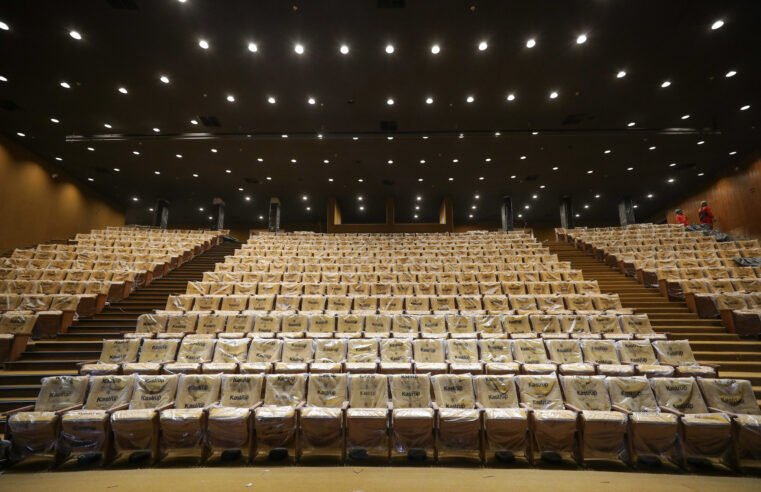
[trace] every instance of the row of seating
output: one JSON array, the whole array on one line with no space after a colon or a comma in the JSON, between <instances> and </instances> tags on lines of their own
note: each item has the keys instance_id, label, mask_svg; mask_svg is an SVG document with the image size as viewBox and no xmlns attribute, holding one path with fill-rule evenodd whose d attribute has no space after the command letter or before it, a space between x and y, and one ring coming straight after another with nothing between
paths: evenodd
<instances>
[{"instance_id":1,"label":"row of seating","mask_svg":"<svg viewBox=\"0 0 761 492\"><path fill-rule=\"evenodd\" d=\"M579 270L569 270L554 270L530 271L506 271L494 272L495 276L491 276L489 272L442 272L438 273L428 272L369 272L346 272L342 273L318 272L214 272L204 272L203 282L266 283L343 283L353 284L359 282L366 283L418 283L443 284L465 282L575 282L585 281L582 274Z\"/></svg>"},{"instance_id":2,"label":"row of seating","mask_svg":"<svg viewBox=\"0 0 761 492\"><path fill-rule=\"evenodd\" d=\"M583 339L451 339L433 338L421 339L399 338L345 339L303 338L214 338L190 335L184 338L134 338L106 340L99 360L81 364L82 374L183 373L301 373L410 373L547 374L557 372L564 374L591 375L596 374L626 376L638 374L652 377L689 376L716 377L715 367L702 365L696 361L687 341Z\"/></svg>"},{"instance_id":3,"label":"row of seating","mask_svg":"<svg viewBox=\"0 0 761 492\"><path fill-rule=\"evenodd\" d=\"M136 333L129 333L124 336L182 337L187 334L216 335L221 338L232 338L244 336L267 337L371 338L375 337L434 338L533 338L537 337L554 338L597 338L604 337L614 339L637 338L642 339L665 338L665 335L654 333L647 315L615 314L576 315L572 314L502 314L498 315L486 314L473 315L456 313L427 315L395 314L331 314L272 312L218 312L163 312L142 315L137 319Z\"/></svg>"},{"instance_id":4,"label":"row of seating","mask_svg":"<svg viewBox=\"0 0 761 492\"><path fill-rule=\"evenodd\" d=\"M475 264L458 264L450 259L435 261L408 263L396 263L391 258L380 260L376 263L360 263L357 259L347 258L342 262L326 262L320 259L315 259L314 263L305 263L278 261L263 261L244 263L217 263L214 271L221 272L261 273L272 272L319 273L402 273L452 273L499 272L566 271L570 270L569 263L555 261L544 263L539 262L529 263L516 262L513 258L505 257L502 262L496 263L493 257L489 257L490 262L484 262L479 265Z\"/></svg>"},{"instance_id":5,"label":"row of seating","mask_svg":"<svg viewBox=\"0 0 761 492\"><path fill-rule=\"evenodd\" d=\"M740 468L761 466L761 415L748 381L727 379L528 375L476 375L291 374L287 375L190 375L67 377L44 378L36 405L11 412L7 423L15 460L34 455L52 456L60 463L71 457L99 455L106 461L149 457L152 463L165 456L192 456L197 458L300 459L324 455L352 461L402 459L439 461L454 457L489 462L517 459L584 462L597 460L692 465L713 464Z\"/></svg>"}]
</instances>

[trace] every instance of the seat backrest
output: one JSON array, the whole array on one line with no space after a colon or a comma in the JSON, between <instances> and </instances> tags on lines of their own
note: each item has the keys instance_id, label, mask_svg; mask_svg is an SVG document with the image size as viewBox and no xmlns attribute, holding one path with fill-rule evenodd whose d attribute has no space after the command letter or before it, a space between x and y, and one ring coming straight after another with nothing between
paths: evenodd
<instances>
[{"instance_id":1,"label":"seat backrest","mask_svg":"<svg viewBox=\"0 0 761 492\"><path fill-rule=\"evenodd\" d=\"M7 313L0 314L0 334L25 335L31 335L33 331L36 322L38 318L38 314L32 314L16 312L5 312Z\"/></svg>"},{"instance_id":2,"label":"seat backrest","mask_svg":"<svg viewBox=\"0 0 761 492\"><path fill-rule=\"evenodd\" d=\"M549 340L545 340L545 344L550 356L552 362L560 364L583 363L583 358L580 345L579 340L563 339L551 339Z\"/></svg>"},{"instance_id":3,"label":"seat backrest","mask_svg":"<svg viewBox=\"0 0 761 492\"><path fill-rule=\"evenodd\" d=\"M605 376L582 376L575 375L571 376L561 376L560 378L566 402L581 410L598 411L611 411L611 406L610 399L605 384Z\"/></svg>"},{"instance_id":4,"label":"seat backrest","mask_svg":"<svg viewBox=\"0 0 761 492\"><path fill-rule=\"evenodd\" d=\"M308 379L307 398L307 405L312 406L319 407L340 408L348 399L348 385L347 374L321 373L319 374L311 374Z\"/></svg>"},{"instance_id":5,"label":"seat backrest","mask_svg":"<svg viewBox=\"0 0 761 492\"><path fill-rule=\"evenodd\" d=\"M379 345L378 339L374 338L368 339L351 339L348 341L347 358L347 362L377 362L379 359L378 353Z\"/></svg>"},{"instance_id":6,"label":"seat backrest","mask_svg":"<svg viewBox=\"0 0 761 492\"><path fill-rule=\"evenodd\" d=\"M262 401L262 391L264 379L264 375L260 374L222 374L220 385L220 405L224 407L237 407L242 408L252 407Z\"/></svg>"},{"instance_id":7,"label":"seat backrest","mask_svg":"<svg viewBox=\"0 0 761 492\"><path fill-rule=\"evenodd\" d=\"M521 375L516 377L521 402L532 409L555 410L560 410L565 409L560 386L555 375L552 375Z\"/></svg>"},{"instance_id":8,"label":"seat backrest","mask_svg":"<svg viewBox=\"0 0 761 492\"><path fill-rule=\"evenodd\" d=\"M244 338L240 338L236 339L218 339L214 351L213 362L226 363L234 363L245 362L247 357L250 339Z\"/></svg>"},{"instance_id":9,"label":"seat backrest","mask_svg":"<svg viewBox=\"0 0 761 492\"><path fill-rule=\"evenodd\" d=\"M182 363L201 363L211 361L214 348L215 340L206 338L187 338L187 337L182 340L177 356L177 362Z\"/></svg>"},{"instance_id":10,"label":"seat backrest","mask_svg":"<svg viewBox=\"0 0 761 492\"><path fill-rule=\"evenodd\" d=\"M462 409L471 409L475 407L475 401L472 378L470 375L440 374L431 377L431 382L433 387L436 404L441 408Z\"/></svg>"},{"instance_id":11,"label":"seat backrest","mask_svg":"<svg viewBox=\"0 0 761 492\"><path fill-rule=\"evenodd\" d=\"M531 333L531 327L528 315L507 315L501 318L506 332L511 334L526 333Z\"/></svg>"},{"instance_id":12,"label":"seat backrest","mask_svg":"<svg viewBox=\"0 0 761 492\"><path fill-rule=\"evenodd\" d=\"M624 333L635 334L650 334L655 333L648 317L645 313L639 315L624 315L620 317L621 325Z\"/></svg>"},{"instance_id":13,"label":"seat backrest","mask_svg":"<svg viewBox=\"0 0 761 492\"><path fill-rule=\"evenodd\" d=\"M198 374L182 374L179 377L175 408L180 409L194 409L206 407L218 400L221 380L220 375Z\"/></svg>"},{"instance_id":14,"label":"seat backrest","mask_svg":"<svg viewBox=\"0 0 761 492\"><path fill-rule=\"evenodd\" d=\"M482 339L478 341L481 352L481 360L485 362L505 363L513 361L512 348L512 341L507 339Z\"/></svg>"},{"instance_id":15,"label":"seat backrest","mask_svg":"<svg viewBox=\"0 0 761 492\"><path fill-rule=\"evenodd\" d=\"M657 340L652 345L661 363L668 365L678 366L683 365L698 365L696 361L688 341L686 340Z\"/></svg>"},{"instance_id":16,"label":"seat backrest","mask_svg":"<svg viewBox=\"0 0 761 492\"><path fill-rule=\"evenodd\" d=\"M355 408L386 408L388 399L388 380L386 375L380 374L351 374L349 378L350 407Z\"/></svg>"},{"instance_id":17,"label":"seat backrest","mask_svg":"<svg viewBox=\"0 0 761 492\"><path fill-rule=\"evenodd\" d=\"M412 361L412 341L409 339L380 339L380 356L382 362L408 362Z\"/></svg>"},{"instance_id":18,"label":"seat backrest","mask_svg":"<svg viewBox=\"0 0 761 492\"><path fill-rule=\"evenodd\" d=\"M605 340L585 339L580 341L584 357L584 361L599 364L619 364L620 360L613 340Z\"/></svg>"},{"instance_id":19,"label":"seat backrest","mask_svg":"<svg viewBox=\"0 0 761 492\"><path fill-rule=\"evenodd\" d=\"M485 408L519 408L518 396L515 384L515 377L512 375L479 375L474 377L475 390L478 403Z\"/></svg>"},{"instance_id":20,"label":"seat backrest","mask_svg":"<svg viewBox=\"0 0 761 492\"><path fill-rule=\"evenodd\" d=\"M451 339L446 340L447 352L447 358L450 362L457 363L475 363L479 361L478 345L476 339Z\"/></svg>"},{"instance_id":21,"label":"seat backrest","mask_svg":"<svg viewBox=\"0 0 761 492\"><path fill-rule=\"evenodd\" d=\"M701 388L706 401L709 407L736 414L761 415L761 411L755 397L752 385L749 380L724 379L702 378L698 378L698 382Z\"/></svg>"},{"instance_id":22,"label":"seat backrest","mask_svg":"<svg viewBox=\"0 0 761 492\"><path fill-rule=\"evenodd\" d=\"M550 362L547 356L544 344L542 339L515 339L512 344L515 361L532 364L542 364Z\"/></svg>"},{"instance_id":23,"label":"seat backrest","mask_svg":"<svg viewBox=\"0 0 761 492\"><path fill-rule=\"evenodd\" d=\"M274 314L268 315L258 315L255 320L254 325L254 332L263 333L275 333L280 331L281 325L281 317Z\"/></svg>"},{"instance_id":24,"label":"seat backrest","mask_svg":"<svg viewBox=\"0 0 761 492\"><path fill-rule=\"evenodd\" d=\"M347 348L347 341L344 339L315 339L315 348L314 361L320 363L338 363L346 360Z\"/></svg>"},{"instance_id":25,"label":"seat backrest","mask_svg":"<svg viewBox=\"0 0 761 492\"><path fill-rule=\"evenodd\" d=\"M141 339L107 339L103 341L103 345L99 360L99 362L106 363L118 364L126 362L133 362L137 360L137 356L140 348Z\"/></svg>"},{"instance_id":26,"label":"seat backrest","mask_svg":"<svg viewBox=\"0 0 761 492\"><path fill-rule=\"evenodd\" d=\"M391 319L389 316L372 314L365 317L365 336L374 336L374 334L381 335L390 333L391 327Z\"/></svg>"},{"instance_id":27,"label":"seat backrest","mask_svg":"<svg viewBox=\"0 0 761 492\"><path fill-rule=\"evenodd\" d=\"M648 379L643 376L634 376L632 377L607 377L606 382L608 391L612 404L627 411L632 412L659 413L659 409Z\"/></svg>"},{"instance_id":28,"label":"seat backrest","mask_svg":"<svg viewBox=\"0 0 761 492\"><path fill-rule=\"evenodd\" d=\"M314 345L312 339L284 339L281 360L286 363L301 363L313 361L314 351Z\"/></svg>"},{"instance_id":29,"label":"seat backrest","mask_svg":"<svg viewBox=\"0 0 761 492\"><path fill-rule=\"evenodd\" d=\"M616 342L622 364L646 364L650 365L654 364L658 364L656 357L651 344L648 340L623 340Z\"/></svg>"},{"instance_id":30,"label":"seat backrest","mask_svg":"<svg viewBox=\"0 0 761 492\"><path fill-rule=\"evenodd\" d=\"M248 356L248 362L275 362L280 360L283 342L281 339L270 339L254 338L250 344Z\"/></svg>"},{"instance_id":31,"label":"seat backrest","mask_svg":"<svg viewBox=\"0 0 761 492\"><path fill-rule=\"evenodd\" d=\"M271 406L286 406L295 407L305 401L306 379L306 374L295 374L291 375L281 374L267 374L265 382L265 389L264 404Z\"/></svg>"},{"instance_id":32,"label":"seat backrest","mask_svg":"<svg viewBox=\"0 0 761 492\"><path fill-rule=\"evenodd\" d=\"M445 362L446 358L444 340L440 339L417 339L413 341L414 355L415 362L432 363L430 362L437 363Z\"/></svg>"},{"instance_id":33,"label":"seat backrest","mask_svg":"<svg viewBox=\"0 0 761 492\"><path fill-rule=\"evenodd\" d=\"M590 316L590 330L592 333L603 334L612 334L621 333L621 327L619 323L617 315L599 314L601 315L596 315Z\"/></svg>"},{"instance_id":34,"label":"seat backrest","mask_svg":"<svg viewBox=\"0 0 761 492\"><path fill-rule=\"evenodd\" d=\"M707 413L708 411L695 379L687 377L688 378L651 378L650 383L653 388L657 402L660 407L678 411L686 414L701 413Z\"/></svg>"},{"instance_id":35,"label":"seat backrest","mask_svg":"<svg viewBox=\"0 0 761 492\"><path fill-rule=\"evenodd\" d=\"M161 362L174 361L180 343L180 339L144 339L141 346L138 361L140 363L157 363Z\"/></svg>"},{"instance_id":36,"label":"seat backrest","mask_svg":"<svg viewBox=\"0 0 761 492\"><path fill-rule=\"evenodd\" d=\"M134 376L130 375L126 376L122 375L108 375L104 376L93 376L90 379L88 396L83 409L92 410L108 410L126 404L130 401L134 387Z\"/></svg>"},{"instance_id":37,"label":"seat backrest","mask_svg":"<svg viewBox=\"0 0 761 492\"><path fill-rule=\"evenodd\" d=\"M54 412L66 408L84 403L88 382L88 376L54 376L42 378L40 391L35 403L34 410L40 412Z\"/></svg>"},{"instance_id":38,"label":"seat backrest","mask_svg":"<svg viewBox=\"0 0 761 492\"><path fill-rule=\"evenodd\" d=\"M446 323L444 315L424 315L420 317L420 331L424 334L446 334Z\"/></svg>"},{"instance_id":39,"label":"seat backrest","mask_svg":"<svg viewBox=\"0 0 761 492\"><path fill-rule=\"evenodd\" d=\"M491 315L477 315L474 320L476 330L481 333L493 334L504 333L504 328L501 316Z\"/></svg>"},{"instance_id":40,"label":"seat backrest","mask_svg":"<svg viewBox=\"0 0 761 492\"><path fill-rule=\"evenodd\" d=\"M162 407L171 404L174 400L178 383L178 375L135 375L134 387L129 407L131 409L149 409Z\"/></svg>"},{"instance_id":41,"label":"seat backrest","mask_svg":"<svg viewBox=\"0 0 761 492\"><path fill-rule=\"evenodd\" d=\"M395 408L426 408L431 406L431 395L430 380L427 374L399 374L390 376L390 385L392 401Z\"/></svg>"}]
</instances>

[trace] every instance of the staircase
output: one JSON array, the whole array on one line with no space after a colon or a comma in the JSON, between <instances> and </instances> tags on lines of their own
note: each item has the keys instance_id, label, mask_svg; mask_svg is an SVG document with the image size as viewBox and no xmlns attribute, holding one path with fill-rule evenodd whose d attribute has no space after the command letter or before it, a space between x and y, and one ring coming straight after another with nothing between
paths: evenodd
<instances>
[{"instance_id":1,"label":"staircase","mask_svg":"<svg viewBox=\"0 0 761 492\"><path fill-rule=\"evenodd\" d=\"M77 362L97 359L100 355L103 339L122 337L123 333L135 330L138 316L165 307L168 294L185 294L187 282L201 280L204 272L214 270L216 262L223 262L225 256L231 255L240 246L236 243L224 242L172 271L164 277L154 281L147 287L135 291L125 300L112 304L95 316L76 321L65 334L60 334L54 339L41 339L30 342L18 361L6 363L5 369L0 371L0 421L4 422L3 412L33 403L39 391L41 378L56 375L76 375L78 370Z\"/></svg>"},{"instance_id":2,"label":"staircase","mask_svg":"<svg viewBox=\"0 0 761 492\"><path fill-rule=\"evenodd\" d=\"M618 294L624 307L635 309L637 313L647 314L655 331L661 333L668 333L671 339L688 339L698 362L719 365L719 376L729 378L746 379L751 381L757 400L761 400L761 341L744 340L727 331L720 319L702 319L688 309L686 303L679 301L670 301L661 295L658 289L648 288L632 278L627 276L597 260L592 256L575 248L572 244L564 242L548 242L550 252L557 254L560 261L570 261L573 268L582 270L586 280L597 280L602 292Z\"/></svg>"}]
</instances>

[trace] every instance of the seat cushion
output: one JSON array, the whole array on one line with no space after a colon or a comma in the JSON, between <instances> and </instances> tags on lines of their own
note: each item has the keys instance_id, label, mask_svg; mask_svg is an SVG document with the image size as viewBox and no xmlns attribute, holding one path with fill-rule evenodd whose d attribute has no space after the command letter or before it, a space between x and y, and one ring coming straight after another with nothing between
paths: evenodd
<instances>
[{"instance_id":1,"label":"seat cushion","mask_svg":"<svg viewBox=\"0 0 761 492\"><path fill-rule=\"evenodd\" d=\"M474 409L457 409L441 408L439 411L439 417L441 420L458 421L467 421L478 420L479 416L479 411Z\"/></svg>"},{"instance_id":2,"label":"seat cushion","mask_svg":"<svg viewBox=\"0 0 761 492\"><path fill-rule=\"evenodd\" d=\"M347 418L386 418L388 414L388 410L385 408L348 408L347 411Z\"/></svg>"},{"instance_id":3,"label":"seat cushion","mask_svg":"<svg viewBox=\"0 0 761 492\"><path fill-rule=\"evenodd\" d=\"M488 420L527 420L528 416L528 412L526 409L518 408L487 408L485 411L485 418Z\"/></svg>"},{"instance_id":4,"label":"seat cushion","mask_svg":"<svg viewBox=\"0 0 761 492\"><path fill-rule=\"evenodd\" d=\"M247 419L252 411L248 408L224 407L214 407L209 410L208 417L209 420L216 420L220 421L225 420L238 420Z\"/></svg>"},{"instance_id":5,"label":"seat cushion","mask_svg":"<svg viewBox=\"0 0 761 492\"><path fill-rule=\"evenodd\" d=\"M132 410L123 410L115 412L111 415L111 420L115 422L130 421L141 421L150 420L154 418L156 411L152 409L136 409Z\"/></svg>"},{"instance_id":6,"label":"seat cushion","mask_svg":"<svg viewBox=\"0 0 761 492\"><path fill-rule=\"evenodd\" d=\"M342 413L341 408L317 407L303 407L300 412L302 418L324 418L331 419L340 418Z\"/></svg>"},{"instance_id":7,"label":"seat cushion","mask_svg":"<svg viewBox=\"0 0 761 492\"><path fill-rule=\"evenodd\" d=\"M201 418L203 414L203 409L199 408L193 409L168 409L161 412L160 418L162 421L167 420L196 420Z\"/></svg>"},{"instance_id":8,"label":"seat cushion","mask_svg":"<svg viewBox=\"0 0 761 492\"><path fill-rule=\"evenodd\" d=\"M609 411L588 411L586 410L581 412L583 420L591 422L594 421L615 422L625 424L627 420L627 415L621 412Z\"/></svg>"},{"instance_id":9,"label":"seat cushion","mask_svg":"<svg viewBox=\"0 0 761 492\"><path fill-rule=\"evenodd\" d=\"M62 418L63 422L91 422L95 421L100 422L108 419L109 414L103 410L76 410L65 413Z\"/></svg>"},{"instance_id":10,"label":"seat cushion","mask_svg":"<svg viewBox=\"0 0 761 492\"><path fill-rule=\"evenodd\" d=\"M54 412L39 412L34 411L30 412L20 412L12 415L9 420L9 423L14 424L28 425L38 423L46 423L54 421L58 418L57 414Z\"/></svg>"},{"instance_id":11,"label":"seat cushion","mask_svg":"<svg viewBox=\"0 0 761 492\"><path fill-rule=\"evenodd\" d=\"M119 369L119 364L103 363L96 363L94 364L85 364L81 366L80 370L80 374L85 375L105 375L114 374L118 373Z\"/></svg>"},{"instance_id":12,"label":"seat cushion","mask_svg":"<svg viewBox=\"0 0 761 492\"><path fill-rule=\"evenodd\" d=\"M400 418L405 419L403 418L420 419L433 418L434 414L434 410L430 408L411 408L407 409L393 409L393 416L395 419Z\"/></svg>"},{"instance_id":13,"label":"seat cushion","mask_svg":"<svg viewBox=\"0 0 761 492\"><path fill-rule=\"evenodd\" d=\"M535 410L533 413L534 419L537 421L575 421L577 416L576 412L571 411L567 410Z\"/></svg>"},{"instance_id":14,"label":"seat cushion","mask_svg":"<svg viewBox=\"0 0 761 492\"><path fill-rule=\"evenodd\" d=\"M636 412L630 415L630 420L632 423L653 424L663 424L676 425L678 422L678 417L675 415L667 413L641 412Z\"/></svg>"},{"instance_id":15,"label":"seat cushion","mask_svg":"<svg viewBox=\"0 0 761 492\"><path fill-rule=\"evenodd\" d=\"M290 418L294 417L295 413L295 409L293 407L277 406L263 406L256 410L256 419L281 418Z\"/></svg>"},{"instance_id":16,"label":"seat cushion","mask_svg":"<svg viewBox=\"0 0 761 492\"><path fill-rule=\"evenodd\" d=\"M700 425L723 426L728 426L731 422L728 417L723 414L715 413L701 413L697 414L688 414L681 417L681 419L684 425Z\"/></svg>"}]
</instances>

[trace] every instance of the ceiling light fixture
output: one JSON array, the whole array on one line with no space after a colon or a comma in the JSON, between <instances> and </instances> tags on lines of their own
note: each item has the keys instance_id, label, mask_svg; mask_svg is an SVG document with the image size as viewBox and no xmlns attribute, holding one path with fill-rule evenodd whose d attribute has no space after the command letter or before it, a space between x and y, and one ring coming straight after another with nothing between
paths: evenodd
<instances>
[{"instance_id":1,"label":"ceiling light fixture","mask_svg":"<svg viewBox=\"0 0 761 492\"><path fill-rule=\"evenodd\" d=\"M119 87L118 90L119 93L123 94L127 94L128 92L128 90L124 87Z\"/></svg>"},{"instance_id":2,"label":"ceiling light fixture","mask_svg":"<svg viewBox=\"0 0 761 492\"><path fill-rule=\"evenodd\" d=\"M650 145L649 150L651 150L651 151L656 149L656 146L651 146Z\"/></svg>"},{"instance_id":3,"label":"ceiling light fixture","mask_svg":"<svg viewBox=\"0 0 761 492\"><path fill-rule=\"evenodd\" d=\"M734 77L737 73L735 70L730 70L730 71L726 73L725 77L728 78Z\"/></svg>"},{"instance_id":4,"label":"ceiling light fixture","mask_svg":"<svg viewBox=\"0 0 761 492\"><path fill-rule=\"evenodd\" d=\"M54 123L58 124L60 121L58 119L54 118L50 118L50 120L53 124Z\"/></svg>"},{"instance_id":5,"label":"ceiling light fixture","mask_svg":"<svg viewBox=\"0 0 761 492\"><path fill-rule=\"evenodd\" d=\"M558 96L559 95L557 91L552 91L549 96L550 99L556 99Z\"/></svg>"},{"instance_id":6,"label":"ceiling light fixture","mask_svg":"<svg viewBox=\"0 0 761 492\"><path fill-rule=\"evenodd\" d=\"M434 44L431 48L431 53L435 55L440 53L441 49L439 45L438 44Z\"/></svg>"},{"instance_id":7,"label":"ceiling light fixture","mask_svg":"<svg viewBox=\"0 0 761 492\"><path fill-rule=\"evenodd\" d=\"M1 76L0 74L0 81L3 82L8 82L8 80L5 76Z\"/></svg>"},{"instance_id":8,"label":"ceiling light fixture","mask_svg":"<svg viewBox=\"0 0 761 492\"><path fill-rule=\"evenodd\" d=\"M94 179L90 177L89 177L86 179L90 182L94 182Z\"/></svg>"},{"instance_id":9,"label":"ceiling light fixture","mask_svg":"<svg viewBox=\"0 0 761 492\"><path fill-rule=\"evenodd\" d=\"M340 46L339 51L341 54L346 55L348 54L350 50L348 46L344 44Z\"/></svg>"},{"instance_id":10,"label":"ceiling light fixture","mask_svg":"<svg viewBox=\"0 0 761 492\"><path fill-rule=\"evenodd\" d=\"M69 83L65 81L61 81L59 85L64 88L66 89L70 89L71 87Z\"/></svg>"},{"instance_id":11,"label":"ceiling light fixture","mask_svg":"<svg viewBox=\"0 0 761 492\"><path fill-rule=\"evenodd\" d=\"M584 44L587 40L588 39L586 34L580 34L576 39L576 43L579 44Z\"/></svg>"},{"instance_id":12,"label":"ceiling light fixture","mask_svg":"<svg viewBox=\"0 0 761 492\"><path fill-rule=\"evenodd\" d=\"M669 87L672 83L668 80L666 80L661 84L661 88L665 88Z\"/></svg>"},{"instance_id":13,"label":"ceiling light fixture","mask_svg":"<svg viewBox=\"0 0 761 492\"><path fill-rule=\"evenodd\" d=\"M160 175L160 171L157 170L155 171L154 172L155 175Z\"/></svg>"},{"instance_id":14,"label":"ceiling light fixture","mask_svg":"<svg viewBox=\"0 0 761 492\"><path fill-rule=\"evenodd\" d=\"M298 43L294 45L294 52L299 55L300 55L304 54L305 50L304 46L302 44Z\"/></svg>"},{"instance_id":15,"label":"ceiling light fixture","mask_svg":"<svg viewBox=\"0 0 761 492\"><path fill-rule=\"evenodd\" d=\"M636 122L630 122L626 125L629 127L634 127L636 124Z\"/></svg>"},{"instance_id":16,"label":"ceiling light fixture","mask_svg":"<svg viewBox=\"0 0 761 492\"><path fill-rule=\"evenodd\" d=\"M206 40L202 39L200 39L198 43L198 44L201 48L205 50L209 48L210 45L209 44Z\"/></svg>"},{"instance_id":17,"label":"ceiling light fixture","mask_svg":"<svg viewBox=\"0 0 761 492\"><path fill-rule=\"evenodd\" d=\"M432 104L434 101L432 97L427 97L425 101L427 105L428 104Z\"/></svg>"},{"instance_id":18,"label":"ceiling light fixture","mask_svg":"<svg viewBox=\"0 0 761 492\"><path fill-rule=\"evenodd\" d=\"M160 129L156 127L155 126L152 130L154 131L152 132L159 133L160 131Z\"/></svg>"},{"instance_id":19,"label":"ceiling light fixture","mask_svg":"<svg viewBox=\"0 0 761 492\"><path fill-rule=\"evenodd\" d=\"M385 52L388 54L393 54L395 50L395 48L392 44L388 44L385 48Z\"/></svg>"},{"instance_id":20,"label":"ceiling light fixture","mask_svg":"<svg viewBox=\"0 0 761 492\"><path fill-rule=\"evenodd\" d=\"M109 129L113 128L111 127L113 126L107 123L105 123L104 126L105 128Z\"/></svg>"},{"instance_id":21,"label":"ceiling light fixture","mask_svg":"<svg viewBox=\"0 0 761 492\"><path fill-rule=\"evenodd\" d=\"M711 30L715 30L719 29L724 26L724 21L720 19L715 21L714 21L711 26Z\"/></svg>"},{"instance_id":22,"label":"ceiling light fixture","mask_svg":"<svg viewBox=\"0 0 761 492\"><path fill-rule=\"evenodd\" d=\"M470 95L469 94L466 98L466 102L469 103L473 103L475 99L474 100L474 96Z\"/></svg>"},{"instance_id":23,"label":"ceiling light fixture","mask_svg":"<svg viewBox=\"0 0 761 492\"><path fill-rule=\"evenodd\" d=\"M183 157L182 154L176 154L176 158L181 159Z\"/></svg>"},{"instance_id":24,"label":"ceiling light fixture","mask_svg":"<svg viewBox=\"0 0 761 492\"><path fill-rule=\"evenodd\" d=\"M76 40L82 40L82 35L77 31L73 30L69 32L70 37L71 37Z\"/></svg>"},{"instance_id":25,"label":"ceiling light fixture","mask_svg":"<svg viewBox=\"0 0 761 492\"><path fill-rule=\"evenodd\" d=\"M258 52L258 46L257 44L253 42L249 42L247 46L247 48L250 52L254 53Z\"/></svg>"},{"instance_id":26,"label":"ceiling light fixture","mask_svg":"<svg viewBox=\"0 0 761 492\"><path fill-rule=\"evenodd\" d=\"M675 178L670 178L666 181L669 183L673 183L675 182Z\"/></svg>"},{"instance_id":27,"label":"ceiling light fixture","mask_svg":"<svg viewBox=\"0 0 761 492\"><path fill-rule=\"evenodd\" d=\"M701 140L697 142L697 145L702 145L706 142L703 140Z\"/></svg>"},{"instance_id":28,"label":"ceiling light fixture","mask_svg":"<svg viewBox=\"0 0 761 492\"><path fill-rule=\"evenodd\" d=\"M533 38L529 38L526 43L526 47L530 49L536 46L536 40Z\"/></svg>"},{"instance_id":29,"label":"ceiling light fixture","mask_svg":"<svg viewBox=\"0 0 761 492\"><path fill-rule=\"evenodd\" d=\"M620 78L624 78L627 74L627 72L623 70L620 70L616 75L616 77L620 79Z\"/></svg>"},{"instance_id":30,"label":"ceiling light fixture","mask_svg":"<svg viewBox=\"0 0 761 492\"><path fill-rule=\"evenodd\" d=\"M681 117L682 120L686 120L690 118L690 114L686 114L682 116Z\"/></svg>"},{"instance_id":31,"label":"ceiling light fixture","mask_svg":"<svg viewBox=\"0 0 761 492\"><path fill-rule=\"evenodd\" d=\"M515 100L516 99L516 95L513 93L511 93L507 95L506 100L509 102L511 102Z\"/></svg>"},{"instance_id":32,"label":"ceiling light fixture","mask_svg":"<svg viewBox=\"0 0 761 492\"><path fill-rule=\"evenodd\" d=\"M316 104L316 100L312 97L310 97L307 99L307 103L310 105L314 105Z\"/></svg>"},{"instance_id":33,"label":"ceiling light fixture","mask_svg":"<svg viewBox=\"0 0 761 492\"><path fill-rule=\"evenodd\" d=\"M92 147L87 147L87 150L89 151L93 151L96 150Z\"/></svg>"},{"instance_id":34,"label":"ceiling light fixture","mask_svg":"<svg viewBox=\"0 0 761 492\"><path fill-rule=\"evenodd\" d=\"M455 180L454 179L453 177L449 177L448 180L449 181L451 182Z\"/></svg>"},{"instance_id":35,"label":"ceiling light fixture","mask_svg":"<svg viewBox=\"0 0 761 492\"><path fill-rule=\"evenodd\" d=\"M270 96L267 98L267 102L270 104L275 104L276 102L276 98L272 96Z\"/></svg>"},{"instance_id":36,"label":"ceiling light fixture","mask_svg":"<svg viewBox=\"0 0 761 492\"><path fill-rule=\"evenodd\" d=\"M6 23L2 21L0 21L0 30L8 31L9 29L9 25Z\"/></svg>"},{"instance_id":37,"label":"ceiling light fixture","mask_svg":"<svg viewBox=\"0 0 761 492\"><path fill-rule=\"evenodd\" d=\"M235 102L235 98L234 95L230 94L226 96L226 100L229 102Z\"/></svg>"},{"instance_id":38,"label":"ceiling light fixture","mask_svg":"<svg viewBox=\"0 0 761 492\"><path fill-rule=\"evenodd\" d=\"M751 106L749 105L745 105L741 107L740 110L743 111L750 109Z\"/></svg>"},{"instance_id":39,"label":"ceiling light fixture","mask_svg":"<svg viewBox=\"0 0 761 492\"><path fill-rule=\"evenodd\" d=\"M169 84L170 83L170 79L167 76L163 75L158 79L163 83L165 84Z\"/></svg>"},{"instance_id":40,"label":"ceiling light fixture","mask_svg":"<svg viewBox=\"0 0 761 492\"><path fill-rule=\"evenodd\" d=\"M194 173L191 175L195 178L197 178L200 176L196 173Z\"/></svg>"},{"instance_id":41,"label":"ceiling light fixture","mask_svg":"<svg viewBox=\"0 0 761 492\"><path fill-rule=\"evenodd\" d=\"M478 50L481 51L485 51L488 47L488 43L485 41L480 41L478 45Z\"/></svg>"}]
</instances>

